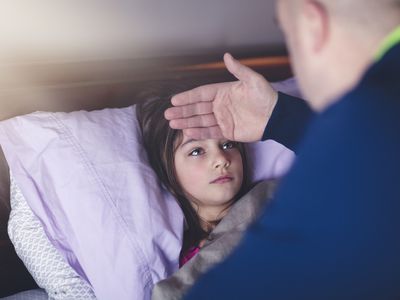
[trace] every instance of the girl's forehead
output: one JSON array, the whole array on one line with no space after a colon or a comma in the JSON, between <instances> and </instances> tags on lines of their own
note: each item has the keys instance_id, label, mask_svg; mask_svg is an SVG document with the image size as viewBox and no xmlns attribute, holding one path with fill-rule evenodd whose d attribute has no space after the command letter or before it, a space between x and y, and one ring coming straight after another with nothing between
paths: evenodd
<instances>
[{"instance_id":1,"label":"girl's forehead","mask_svg":"<svg viewBox=\"0 0 400 300\"><path fill-rule=\"evenodd\" d=\"M220 142L228 140L226 139L194 139L186 135L181 131L179 135L181 140L181 143L185 143L189 141L192 142Z\"/></svg>"},{"instance_id":2,"label":"girl's forehead","mask_svg":"<svg viewBox=\"0 0 400 300\"><path fill-rule=\"evenodd\" d=\"M219 144L227 140L225 139L194 139L183 135L183 137L181 139L180 146L184 146L184 145L193 143L204 144Z\"/></svg>"}]
</instances>

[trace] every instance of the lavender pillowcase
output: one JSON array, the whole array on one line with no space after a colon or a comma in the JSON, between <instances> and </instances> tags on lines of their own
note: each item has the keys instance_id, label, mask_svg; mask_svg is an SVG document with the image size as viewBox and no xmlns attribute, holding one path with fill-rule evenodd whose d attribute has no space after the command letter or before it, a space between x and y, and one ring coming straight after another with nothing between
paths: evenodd
<instances>
[{"instance_id":1,"label":"lavender pillowcase","mask_svg":"<svg viewBox=\"0 0 400 300\"><path fill-rule=\"evenodd\" d=\"M177 269L182 236L183 216L180 209L171 195L163 189L148 163L145 151L141 144L141 133L135 115L135 107L66 113L54 113L38 112L0 122L0 142L11 170L30 207L41 222L49 239L74 269L92 285L98 299L149 299L153 285L173 273ZM252 181L281 176L289 167L294 157L294 153L272 140L248 145ZM279 85L275 88L286 90ZM292 83L287 85L294 88Z\"/></svg>"}]
</instances>

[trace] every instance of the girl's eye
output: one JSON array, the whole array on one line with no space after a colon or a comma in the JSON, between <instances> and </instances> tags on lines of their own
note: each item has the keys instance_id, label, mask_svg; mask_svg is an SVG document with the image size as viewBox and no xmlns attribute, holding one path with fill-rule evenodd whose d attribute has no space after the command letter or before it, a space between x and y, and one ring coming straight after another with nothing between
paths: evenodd
<instances>
[{"instance_id":1,"label":"girl's eye","mask_svg":"<svg viewBox=\"0 0 400 300\"><path fill-rule=\"evenodd\" d=\"M204 151L200 148L195 148L197 149L193 149L189 154L189 156L198 156L204 153Z\"/></svg>"},{"instance_id":2,"label":"girl's eye","mask_svg":"<svg viewBox=\"0 0 400 300\"><path fill-rule=\"evenodd\" d=\"M222 145L222 149L224 150L231 149L236 147L236 143L231 141L229 141L227 142Z\"/></svg>"}]
</instances>

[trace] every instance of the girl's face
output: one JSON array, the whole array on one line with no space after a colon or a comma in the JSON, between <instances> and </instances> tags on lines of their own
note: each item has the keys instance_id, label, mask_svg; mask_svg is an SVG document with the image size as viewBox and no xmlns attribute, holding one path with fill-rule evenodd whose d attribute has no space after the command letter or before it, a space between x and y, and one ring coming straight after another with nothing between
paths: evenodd
<instances>
[{"instance_id":1,"label":"girl's face","mask_svg":"<svg viewBox=\"0 0 400 300\"><path fill-rule=\"evenodd\" d=\"M218 140L214 139L200 140L193 140L183 135L182 141L177 147L175 153L175 166L177 178L189 200L202 218L209 221L215 220L221 218L221 212L231 204L241 187L243 179L243 164L241 155L236 143L228 140Z\"/></svg>"}]
</instances>

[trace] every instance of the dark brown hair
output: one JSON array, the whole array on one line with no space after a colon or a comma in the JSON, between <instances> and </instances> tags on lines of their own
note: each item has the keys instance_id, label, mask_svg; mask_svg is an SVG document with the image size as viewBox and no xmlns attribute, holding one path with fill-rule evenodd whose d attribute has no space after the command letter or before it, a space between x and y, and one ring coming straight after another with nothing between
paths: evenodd
<instances>
[{"instance_id":1,"label":"dark brown hair","mask_svg":"<svg viewBox=\"0 0 400 300\"><path fill-rule=\"evenodd\" d=\"M162 183L176 198L184 214L186 223L182 251L183 254L191 247L197 245L203 239L207 237L209 233L202 228L199 216L187 198L180 184L177 179L174 160L174 154L177 146L182 136L182 131L170 128L168 122L164 117L164 111L171 106L170 97L154 97L136 105L136 110L137 117L142 130L143 138L143 143L146 150L150 164L156 173ZM244 145L239 143L238 148L241 154L243 163L243 183L240 191L235 199L235 201L246 192L247 186L247 165Z\"/></svg>"}]
</instances>

